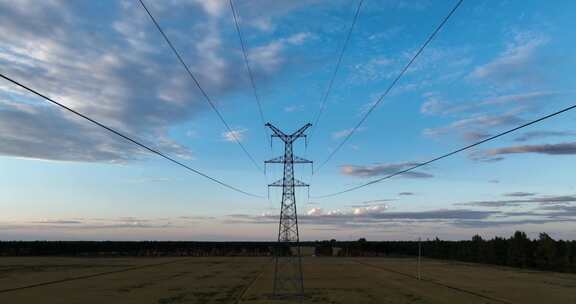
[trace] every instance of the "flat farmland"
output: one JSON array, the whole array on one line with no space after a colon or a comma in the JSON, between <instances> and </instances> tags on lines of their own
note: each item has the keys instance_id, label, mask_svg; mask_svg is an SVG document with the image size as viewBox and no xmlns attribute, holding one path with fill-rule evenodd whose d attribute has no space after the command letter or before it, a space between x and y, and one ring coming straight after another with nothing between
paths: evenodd
<instances>
[{"instance_id":1,"label":"flat farmland","mask_svg":"<svg viewBox=\"0 0 576 304\"><path fill-rule=\"evenodd\" d=\"M289 300L276 300L271 298L273 267L271 258L249 257L114 258L65 258L23 257L19 258L0 258L0 303L165 303L293 303ZM422 265L422 280L417 280L416 260L404 258L326 258L304 257L303 262L306 295L303 303L548 303L576 303L576 275L424 259Z\"/></svg>"}]
</instances>

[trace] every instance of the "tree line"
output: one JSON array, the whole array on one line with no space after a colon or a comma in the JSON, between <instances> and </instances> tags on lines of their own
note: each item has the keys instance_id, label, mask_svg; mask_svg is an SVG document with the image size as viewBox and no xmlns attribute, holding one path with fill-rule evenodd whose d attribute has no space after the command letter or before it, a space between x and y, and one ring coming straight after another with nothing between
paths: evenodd
<instances>
[{"instance_id":1,"label":"tree line","mask_svg":"<svg viewBox=\"0 0 576 304\"><path fill-rule=\"evenodd\" d=\"M137 256L148 256L152 257L161 256L270 256L272 251L270 248L274 243L268 242L197 242L175 241L0 241L0 256Z\"/></svg>"},{"instance_id":2,"label":"tree line","mask_svg":"<svg viewBox=\"0 0 576 304\"><path fill-rule=\"evenodd\" d=\"M476 234L471 240L461 241L445 241L438 239L422 241L395 241L369 242L363 239L353 242L342 242L332 243L334 248L339 248L337 256L413 256L418 255L418 249L421 245L422 257L507 266L523 268L530 268L542 270L576 273L576 241L555 240L546 233L540 233L538 238L530 240L524 232L517 231L509 238L496 237L486 240ZM324 247L330 242L325 240Z\"/></svg>"},{"instance_id":3,"label":"tree line","mask_svg":"<svg viewBox=\"0 0 576 304\"><path fill-rule=\"evenodd\" d=\"M546 233L541 233L537 239L530 239L524 232L518 231L509 238L496 237L486 240L477 234L471 240L459 241L445 241L438 239L421 241L369 241L362 239L355 241L340 241L332 240L299 243L304 247L313 247L316 256L335 256L349 257L390 256L417 256L419 245L422 249L422 256L429 258L442 259L554 271L576 273L576 241L555 240ZM159 241L0 241L0 256L272 256L275 252L283 256L295 254L288 244L279 244L275 242L209 242Z\"/></svg>"}]
</instances>

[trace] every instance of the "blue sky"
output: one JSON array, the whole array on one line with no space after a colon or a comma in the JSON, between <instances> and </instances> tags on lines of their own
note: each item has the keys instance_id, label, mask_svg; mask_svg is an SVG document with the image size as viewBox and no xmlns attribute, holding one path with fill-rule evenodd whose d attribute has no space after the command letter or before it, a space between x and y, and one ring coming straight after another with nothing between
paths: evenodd
<instances>
[{"instance_id":1,"label":"blue sky","mask_svg":"<svg viewBox=\"0 0 576 304\"><path fill-rule=\"evenodd\" d=\"M466 1L396 86L332 160L312 177L310 167L297 167L297 178L312 183L310 200L305 189L297 197L303 239L408 239L425 238L466 239L477 233L487 237L523 230L532 235L544 231L558 238L576 239L576 190L571 163L576 153L575 113L570 112L408 174L360 190L325 199L312 198L374 179L558 110L575 102L576 44L572 38L574 2L557 0L553 5L537 1ZM0 83L0 184L0 239L274 240L281 193L273 188L269 199L254 199L228 190L179 168L42 101L4 81ZM281 168L269 166L266 177L256 170L214 114L168 48L137 1L78 2L74 1L0 1L0 70L4 74L163 151L204 172L246 190L266 196L266 184L280 178ZM357 1L237 1L236 6L266 120L289 132L314 119L358 4ZM295 152L320 164L377 99L456 1L364 1L325 110L307 148L299 142ZM260 120L227 1L172 1L149 1L150 8L238 137L259 163L282 152L282 145L275 141L271 149Z\"/></svg>"}]
</instances>

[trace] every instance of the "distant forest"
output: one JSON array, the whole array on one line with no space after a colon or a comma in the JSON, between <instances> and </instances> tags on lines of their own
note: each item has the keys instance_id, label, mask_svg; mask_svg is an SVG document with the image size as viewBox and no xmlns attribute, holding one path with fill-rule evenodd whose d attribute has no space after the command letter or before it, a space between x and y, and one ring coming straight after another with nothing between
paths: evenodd
<instances>
[{"instance_id":1,"label":"distant forest","mask_svg":"<svg viewBox=\"0 0 576 304\"><path fill-rule=\"evenodd\" d=\"M530 240L524 232L518 231L509 239L497 237L486 241L478 235L467 241L443 241L438 239L421 241L422 257L507 266L523 268L531 268L541 270L576 273L576 241L555 240L545 233L540 233L538 239ZM341 247L338 256L411 256L418 255L419 241L395 241L371 242L361 239L355 242L336 242L336 246Z\"/></svg>"},{"instance_id":2,"label":"distant forest","mask_svg":"<svg viewBox=\"0 0 576 304\"><path fill-rule=\"evenodd\" d=\"M541 233L537 239L529 239L524 232L517 231L511 238L496 237L487 241L477 235L467 241L443 241L438 239L421 241L422 257L450 260L564 272L576 272L576 241L553 240L547 233ZM132 242L110 241L0 241L0 256L123 256L272 256L275 249L283 255L291 253L288 246L280 246L275 242L193 242L139 241ZM334 240L309 242L301 242L302 247L314 247L315 256L374 257L392 256L397 257L414 256L418 255L419 241L368 241L360 238L358 241L338 241Z\"/></svg>"}]
</instances>

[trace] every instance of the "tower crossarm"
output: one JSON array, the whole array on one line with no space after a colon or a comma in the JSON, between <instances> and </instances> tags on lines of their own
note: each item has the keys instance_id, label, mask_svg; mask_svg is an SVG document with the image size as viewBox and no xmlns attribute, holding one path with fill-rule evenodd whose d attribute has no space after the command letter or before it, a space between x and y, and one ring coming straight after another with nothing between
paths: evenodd
<instances>
[{"instance_id":1,"label":"tower crossarm","mask_svg":"<svg viewBox=\"0 0 576 304\"><path fill-rule=\"evenodd\" d=\"M282 141L286 142L290 141L290 136L287 135L270 123L266 123L265 126L269 128L273 131L274 134L270 135L273 137L279 137Z\"/></svg>"},{"instance_id":2,"label":"tower crossarm","mask_svg":"<svg viewBox=\"0 0 576 304\"><path fill-rule=\"evenodd\" d=\"M312 161L297 156L293 156L293 158L292 162L298 164L312 163ZM284 163L285 161L285 160L284 156L279 156L265 161L265 163Z\"/></svg>"},{"instance_id":3,"label":"tower crossarm","mask_svg":"<svg viewBox=\"0 0 576 304\"><path fill-rule=\"evenodd\" d=\"M294 139L293 140L299 137L303 137L303 133L306 132L304 131L313 125L310 123L308 123L302 127L298 130L296 131L292 134L289 136Z\"/></svg>"},{"instance_id":4,"label":"tower crossarm","mask_svg":"<svg viewBox=\"0 0 576 304\"><path fill-rule=\"evenodd\" d=\"M291 186L298 187L309 187L309 184L307 184L299 180L295 179L294 180L293 184L290 182L284 182L283 178L278 180L268 185L268 187L282 187L286 186L291 187Z\"/></svg>"},{"instance_id":5,"label":"tower crossarm","mask_svg":"<svg viewBox=\"0 0 576 304\"><path fill-rule=\"evenodd\" d=\"M285 161L284 156L278 156L280 157L276 157L269 160L266 160L265 163L284 163Z\"/></svg>"},{"instance_id":6,"label":"tower crossarm","mask_svg":"<svg viewBox=\"0 0 576 304\"><path fill-rule=\"evenodd\" d=\"M301 157L295 156L293 156L293 163L312 163L312 161L305 159Z\"/></svg>"}]
</instances>

